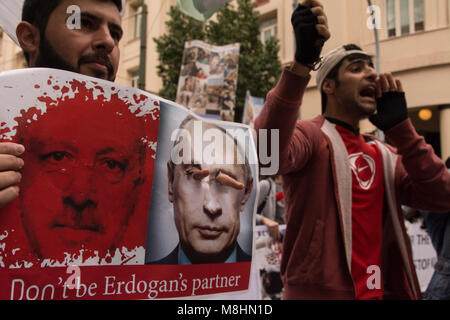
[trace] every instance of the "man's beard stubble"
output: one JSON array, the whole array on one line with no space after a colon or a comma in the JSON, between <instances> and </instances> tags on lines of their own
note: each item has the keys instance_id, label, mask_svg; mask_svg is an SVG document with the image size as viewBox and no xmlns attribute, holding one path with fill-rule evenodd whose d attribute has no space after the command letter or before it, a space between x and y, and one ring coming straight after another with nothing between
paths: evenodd
<instances>
[{"instance_id":1,"label":"man's beard stubble","mask_svg":"<svg viewBox=\"0 0 450 320\"><path fill-rule=\"evenodd\" d=\"M67 71L79 73L79 70L74 69L71 65L64 61L64 59L59 56L45 37L41 37L39 52L39 55L36 62L36 67L52 68L59 69Z\"/></svg>"},{"instance_id":2,"label":"man's beard stubble","mask_svg":"<svg viewBox=\"0 0 450 320\"><path fill-rule=\"evenodd\" d=\"M77 67L75 68L65 61L53 48L45 36L41 36L39 55L36 62L36 67L51 68L58 69L81 74L80 66L83 61L91 60L96 59L104 61L107 66L108 70L107 78L104 80L114 81L116 77L113 77L114 71L112 64L109 58L106 54L94 54L80 57L78 63ZM100 74L94 76L103 79Z\"/></svg>"}]
</instances>

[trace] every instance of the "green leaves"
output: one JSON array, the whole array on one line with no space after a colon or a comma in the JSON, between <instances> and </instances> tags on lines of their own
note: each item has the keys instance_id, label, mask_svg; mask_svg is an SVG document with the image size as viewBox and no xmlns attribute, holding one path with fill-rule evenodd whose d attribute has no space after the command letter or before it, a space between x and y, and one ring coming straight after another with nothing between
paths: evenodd
<instances>
[{"instance_id":1,"label":"green leaves","mask_svg":"<svg viewBox=\"0 0 450 320\"><path fill-rule=\"evenodd\" d=\"M235 121L240 122L244 106L246 91L250 90L252 95L264 98L270 89L274 87L281 73L282 66L278 56L279 46L279 41L273 37L264 46L260 40L259 21L259 14L254 10L255 6L251 0L237 0L238 6L234 9L229 3L217 13L215 20L209 20L205 25L200 22L181 13L178 7L171 7L169 14L171 18L167 23L168 29L167 34L155 39L159 56L158 75L162 78L163 87L158 94L165 98L174 101L176 96L178 81L185 42L193 40L202 40L213 45L225 45L238 42L241 44L240 50L239 73L235 113Z\"/></svg>"},{"instance_id":2,"label":"green leaves","mask_svg":"<svg viewBox=\"0 0 450 320\"><path fill-rule=\"evenodd\" d=\"M161 78L163 83L163 88L160 90L159 95L164 98L174 101L176 97L177 87L184 47L186 41L196 39L203 40L205 36L202 23L181 13L178 7L171 7L169 14L171 18L166 24L168 28L168 32L160 37L153 39L156 44L159 57L158 74Z\"/></svg>"}]
</instances>

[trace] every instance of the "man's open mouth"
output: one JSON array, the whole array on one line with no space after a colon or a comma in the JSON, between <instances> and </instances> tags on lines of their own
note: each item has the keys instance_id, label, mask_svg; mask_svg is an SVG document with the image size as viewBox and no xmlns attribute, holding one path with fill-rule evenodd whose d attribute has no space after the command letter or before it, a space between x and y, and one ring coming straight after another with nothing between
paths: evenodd
<instances>
[{"instance_id":1,"label":"man's open mouth","mask_svg":"<svg viewBox=\"0 0 450 320\"><path fill-rule=\"evenodd\" d=\"M376 99L376 90L375 86L366 86L368 87L364 87L360 92L360 96L365 99L372 100L370 101L375 101Z\"/></svg>"}]
</instances>

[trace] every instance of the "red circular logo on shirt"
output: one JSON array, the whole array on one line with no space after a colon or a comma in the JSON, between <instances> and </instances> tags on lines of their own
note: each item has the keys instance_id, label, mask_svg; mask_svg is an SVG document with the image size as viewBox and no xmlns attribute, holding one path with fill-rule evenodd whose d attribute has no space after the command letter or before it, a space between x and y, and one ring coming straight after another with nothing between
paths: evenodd
<instances>
[{"instance_id":1,"label":"red circular logo on shirt","mask_svg":"<svg viewBox=\"0 0 450 320\"><path fill-rule=\"evenodd\" d=\"M363 153L357 153L349 156L349 158L351 169L355 176L360 186L364 191L370 189L373 183L376 171L375 161L369 156Z\"/></svg>"}]
</instances>

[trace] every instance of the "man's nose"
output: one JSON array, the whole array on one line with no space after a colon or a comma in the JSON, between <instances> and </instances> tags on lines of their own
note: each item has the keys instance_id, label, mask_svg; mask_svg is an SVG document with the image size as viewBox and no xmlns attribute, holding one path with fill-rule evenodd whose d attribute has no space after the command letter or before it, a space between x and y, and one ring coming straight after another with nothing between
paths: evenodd
<instances>
[{"instance_id":1,"label":"man's nose","mask_svg":"<svg viewBox=\"0 0 450 320\"><path fill-rule=\"evenodd\" d=\"M105 53L109 53L113 50L116 45L116 41L114 39L111 34L108 26L106 25L102 25L102 26L98 28L94 34L94 38L92 44L93 47L95 51L104 51Z\"/></svg>"},{"instance_id":2,"label":"man's nose","mask_svg":"<svg viewBox=\"0 0 450 320\"><path fill-rule=\"evenodd\" d=\"M203 209L204 213L213 218L222 214L222 209L220 203L212 192L211 188L209 184L207 184L204 188Z\"/></svg>"},{"instance_id":3,"label":"man's nose","mask_svg":"<svg viewBox=\"0 0 450 320\"><path fill-rule=\"evenodd\" d=\"M86 165L79 165L74 168L70 182L67 186L66 195L73 199L73 202L79 204L84 202L91 198L95 192L94 188L95 188L93 179L94 177L94 168L90 166Z\"/></svg>"},{"instance_id":4,"label":"man's nose","mask_svg":"<svg viewBox=\"0 0 450 320\"><path fill-rule=\"evenodd\" d=\"M90 199L85 199L81 201L77 201L70 196L69 197L65 197L63 198L63 202L65 206L69 206L76 210L74 211L79 214L83 213L83 211L89 208L96 208L96 203ZM78 216L76 217L80 217L82 216Z\"/></svg>"},{"instance_id":5,"label":"man's nose","mask_svg":"<svg viewBox=\"0 0 450 320\"><path fill-rule=\"evenodd\" d=\"M367 67L366 75L369 80L374 81L376 80L378 75L377 74L377 70L376 72L375 68L368 66L370 67Z\"/></svg>"}]
</instances>

